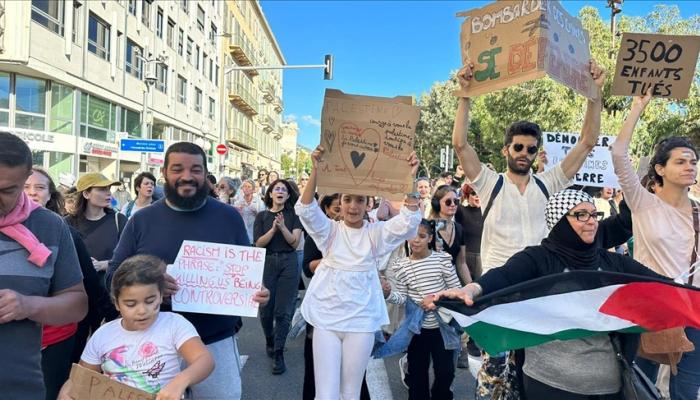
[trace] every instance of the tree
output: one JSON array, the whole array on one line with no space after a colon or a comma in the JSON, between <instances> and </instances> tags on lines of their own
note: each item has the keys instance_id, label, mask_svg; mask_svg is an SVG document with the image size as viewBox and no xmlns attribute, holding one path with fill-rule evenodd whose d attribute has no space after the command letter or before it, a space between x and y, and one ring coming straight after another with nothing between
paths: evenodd
<instances>
[{"instance_id":1,"label":"tree","mask_svg":"<svg viewBox=\"0 0 700 400\"><path fill-rule=\"evenodd\" d=\"M285 153L281 155L281 167L284 173L284 177L289 177L293 176L295 172L294 169L294 161L291 156L286 153Z\"/></svg>"}]
</instances>

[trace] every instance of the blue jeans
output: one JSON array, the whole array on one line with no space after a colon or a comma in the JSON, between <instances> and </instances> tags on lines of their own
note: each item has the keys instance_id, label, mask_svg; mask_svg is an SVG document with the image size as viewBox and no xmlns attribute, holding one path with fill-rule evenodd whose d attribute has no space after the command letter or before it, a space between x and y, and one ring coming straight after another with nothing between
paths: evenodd
<instances>
[{"instance_id":1,"label":"blue jeans","mask_svg":"<svg viewBox=\"0 0 700 400\"><path fill-rule=\"evenodd\" d=\"M684 353L682 358L678 366L678 375L671 375L669 388L670 394L672 400L698 400L700 393L700 330L692 328L685 328L686 337L695 345L695 351Z\"/></svg>"}]
</instances>

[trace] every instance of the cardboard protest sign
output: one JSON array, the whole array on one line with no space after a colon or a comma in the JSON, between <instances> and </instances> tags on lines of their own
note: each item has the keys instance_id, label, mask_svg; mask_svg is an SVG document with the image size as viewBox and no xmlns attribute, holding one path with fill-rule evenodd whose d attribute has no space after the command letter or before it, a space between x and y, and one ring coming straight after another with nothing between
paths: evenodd
<instances>
[{"instance_id":1,"label":"cardboard protest sign","mask_svg":"<svg viewBox=\"0 0 700 400\"><path fill-rule=\"evenodd\" d=\"M620 50L618 55L611 95L638 96L644 95L651 87L653 97L681 99L687 98L693 79L700 50L700 36L687 36L637 33L623 33Z\"/></svg>"},{"instance_id":2,"label":"cardboard protest sign","mask_svg":"<svg viewBox=\"0 0 700 400\"><path fill-rule=\"evenodd\" d=\"M482 8L456 14L467 18L462 24L460 38L463 64L470 60L474 65L474 76L467 91L459 90L455 94L459 96L474 96L498 90L524 82L548 76L590 99L598 98L598 91L590 75L590 56L588 32L583 28L579 20L568 14L558 1L526 0L522 1L497 1Z\"/></svg>"},{"instance_id":3,"label":"cardboard protest sign","mask_svg":"<svg viewBox=\"0 0 700 400\"><path fill-rule=\"evenodd\" d=\"M71 398L82 400L152 400L156 398L156 395L137 389L112 379L106 376L83 367L77 364L73 364L70 373L70 378L71 385L68 394Z\"/></svg>"},{"instance_id":4,"label":"cardboard protest sign","mask_svg":"<svg viewBox=\"0 0 700 400\"><path fill-rule=\"evenodd\" d=\"M412 105L412 98L408 97L383 98L345 94L338 90L326 89L321 121L321 145L325 148L324 161L319 165L318 182L318 192L324 194L341 193L378 196L392 200L402 200L406 194L412 191L414 178L411 173L407 160L414 147L416 125L419 119L419 107Z\"/></svg>"},{"instance_id":5,"label":"cardboard protest sign","mask_svg":"<svg viewBox=\"0 0 700 400\"><path fill-rule=\"evenodd\" d=\"M173 264L167 266L167 271L177 282L180 288L176 294L172 296L172 306L175 311L255 317L258 311L258 303L252 301L254 293L261 289L266 250L261 248L192 241L184 241Z\"/></svg>"},{"instance_id":6,"label":"cardboard protest sign","mask_svg":"<svg viewBox=\"0 0 700 400\"><path fill-rule=\"evenodd\" d=\"M588 156L581 168L574 177L574 184L590 187L606 187L619 188L618 179L614 172L611 153L608 147L614 142L615 136L599 136L597 144ZM561 161L575 145L578 141L580 135L575 133L551 132L543 132L543 147L547 154L548 163L545 166L545 170L549 170Z\"/></svg>"}]
</instances>

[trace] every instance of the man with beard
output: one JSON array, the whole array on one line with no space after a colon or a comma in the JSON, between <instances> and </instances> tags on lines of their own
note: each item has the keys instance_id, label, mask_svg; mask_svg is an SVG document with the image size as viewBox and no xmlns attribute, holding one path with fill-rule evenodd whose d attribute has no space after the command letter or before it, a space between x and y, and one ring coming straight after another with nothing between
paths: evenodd
<instances>
[{"instance_id":1,"label":"man with beard","mask_svg":"<svg viewBox=\"0 0 700 400\"><path fill-rule=\"evenodd\" d=\"M131 217L125 228L110 264L107 280L109 286L113 274L122 261L136 254L147 254L159 257L167 264L173 263L184 240L189 240L248 246L250 245L243 220L237 210L223 203L210 198L207 177L206 155L199 146L188 142L180 142L170 146L166 152L162 173L165 178L165 197ZM239 317L184 312L180 313L193 324L214 358L216 365L214 372L204 381L192 387L193 398L222 399L239 399L241 395L240 366L235 333L242 323ZM179 288L174 279L166 274L165 296L172 296ZM269 291L264 288L252 299L262 305L267 302ZM162 310L170 311L167 305Z\"/></svg>"},{"instance_id":2,"label":"man with beard","mask_svg":"<svg viewBox=\"0 0 700 400\"><path fill-rule=\"evenodd\" d=\"M540 174L532 174L532 168L542 141L542 131L536 123L520 121L511 124L506 131L502 153L507 160L507 172L499 174L481 163L475 150L468 142L470 99L460 97L453 129L453 146L467 179L482 202L483 218L483 230L481 244L482 273L505 264L511 256L529 246L538 245L548 234L545 215L545 206L549 196L567 187L572 179L596 144L600 131L602 100L601 89L606 75L592 59L590 65L590 74L598 89L597 100L588 100L587 107L579 140L562 161L549 170ZM477 400L490 399L497 389L497 381L489 371L503 371L507 357L500 355L487 357L478 375L477 390ZM468 60L456 75L462 88L467 88L473 76L473 64ZM517 389L507 389L512 397L516 398ZM522 368L522 358L518 358L516 368Z\"/></svg>"}]
</instances>

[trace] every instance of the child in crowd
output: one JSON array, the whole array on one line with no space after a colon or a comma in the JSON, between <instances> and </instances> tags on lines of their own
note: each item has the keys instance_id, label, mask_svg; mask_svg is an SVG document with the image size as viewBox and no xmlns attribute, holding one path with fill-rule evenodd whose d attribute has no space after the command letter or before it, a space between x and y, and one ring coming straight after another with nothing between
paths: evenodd
<instances>
[{"instance_id":1,"label":"child in crowd","mask_svg":"<svg viewBox=\"0 0 700 400\"><path fill-rule=\"evenodd\" d=\"M420 333L413 336L408 347L408 372L409 400L428 399L453 399L451 388L455 373L455 350L446 349L441 330L446 329L454 338L459 345L458 333L447 324L451 320L451 316L435 311L424 313ZM396 290L392 290L386 300L391 303L402 304L408 300L422 306L424 299L431 294L444 290L461 287L451 256L447 253L435 251L435 222L423 219L419 226L417 236L409 241L410 255L397 260L391 267L395 273ZM432 357L435 380L431 390L429 386L429 368Z\"/></svg>"},{"instance_id":2,"label":"child in crowd","mask_svg":"<svg viewBox=\"0 0 700 400\"><path fill-rule=\"evenodd\" d=\"M153 256L139 255L126 259L115 272L111 286L112 299L121 317L100 327L89 340L81 358L80 365L91 370L104 374L117 381L150 393L157 394L156 400L178 400L182 398L187 388L205 379L214 369L213 358L201 340L193 325L179 314L160 311L165 283L164 271L166 265L159 259ZM73 399L68 395L71 383L69 379L59 394L59 400ZM188 366L181 370L182 358Z\"/></svg>"}]
</instances>

